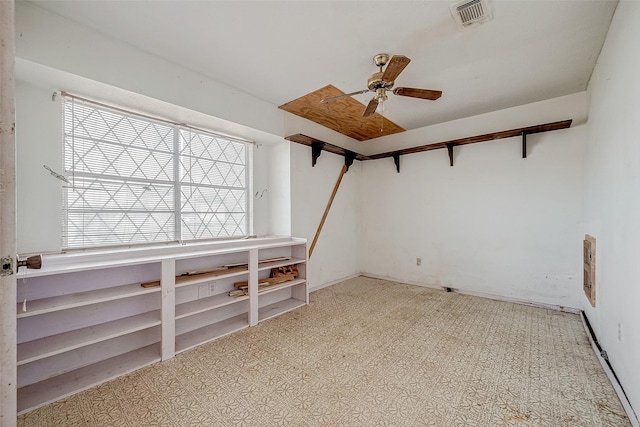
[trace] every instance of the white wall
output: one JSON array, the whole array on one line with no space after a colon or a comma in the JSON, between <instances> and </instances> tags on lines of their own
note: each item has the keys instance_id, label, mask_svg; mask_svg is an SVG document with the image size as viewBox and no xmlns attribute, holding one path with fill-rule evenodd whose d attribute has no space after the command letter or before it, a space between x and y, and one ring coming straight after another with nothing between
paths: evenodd
<instances>
[{"instance_id":1,"label":"white wall","mask_svg":"<svg viewBox=\"0 0 640 427\"><path fill-rule=\"evenodd\" d=\"M26 253L59 251L61 246L62 202L62 187L64 183L51 175L42 165L46 165L58 173L62 173L62 109L59 95L54 102L51 95L54 91L31 85L22 81L16 81L16 121L18 205L17 212L18 253Z\"/></svg>"},{"instance_id":2,"label":"white wall","mask_svg":"<svg viewBox=\"0 0 640 427\"><path fill-rule=\"evenodd\" d=\"M410 283L454 288L464 291L574 308L580 306L583 175L585 125L574 128L528 136L528 158L522 159L521 138L511 138L454 148L455 166L450 168L447 150L440 150L402 156L399 175L391 158L364 162L362 168L361 247L363 272ZM466 124L463 120L455 122L458 129ZM416 258L422 258L422 266L416 266Z\"/></svg>"},{"instance_id":3,"label":"white wall","mask_svg":"<svg viewBox=\"0 0 640 427\"><path fill-rule=\"evenodd\" d=\"M269 183L269 160L267 147L263 144L255 144L252 150L252 185L250 198L253 202L252 223L253 224L252 233L259 236L269 235L270 219L270 199L267 191L262 191L268 187Z\"/></svg>"},{"instance_id":4,"label":"white wall","mask_svg":"<svg viewBox=\"0 0 640 427\"><path fill-rule=\"evenodd\" d=\"M640 135L638 128L640 105L640 81L637 74L640 69L640 49L636 48L640 36L640 2L624 1L619 3L588 89L590 99L589 108L587 159L585 173L585 199L584 232L596 237L596 308L592 308L584 297L582 301L585 311L601 344L607 352L611 363L636 413L640 413L640 312L637 305L640 300Z\"/></svg>"},{"instance_id":5,"label":"white wall","mask_svg":"<svg viewBox=\"0 0 640 427\"><path fill-rule=\"evenodd\" d=\"M269 168L267 191L265 194L270 199L269 212L270 221L269 228L269 234L274 235L292 235L291 228L291 201L290 156L290 142L283 140L281 142L269 145L267 149L268 150L267 157Z\"/></svg>"},{"instance_id":6,"label":"white wall","mask_svg":"<svg viewBox=\"0 0 640 427\"><path fill-rule=\"evenodd\" d=\"M309 283L311 288L318 287L360 273L360 264L358 239L360 218L359 199L360 189L361 163L355 161L343 178L309 263L310 269ZM311 166L311 147L291 143L291 229L293 235L307 238L310 247L323 214L344 163L344 157L326 152L319 157L315 167Z\"/></svg>"}]
</instances>

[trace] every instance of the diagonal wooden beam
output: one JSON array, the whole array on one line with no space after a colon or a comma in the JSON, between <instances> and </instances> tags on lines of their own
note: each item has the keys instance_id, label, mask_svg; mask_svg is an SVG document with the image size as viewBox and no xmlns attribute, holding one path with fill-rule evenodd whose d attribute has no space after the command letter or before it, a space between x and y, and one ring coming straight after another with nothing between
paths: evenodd
<instances>
[{"instance_id":1,"label":"diagonal wooden beam","mask_svg":"<svg viewBox=\"0 0 640 427\"><path fill-rule=\"evenodd\" d=\"M328 214L341 182L348 168L345 164L342 168L329 200L326 207L320 223L317 230L310 248L308 257L311 258L314 249L319 237Z\"/></svg>"}]
</instances>

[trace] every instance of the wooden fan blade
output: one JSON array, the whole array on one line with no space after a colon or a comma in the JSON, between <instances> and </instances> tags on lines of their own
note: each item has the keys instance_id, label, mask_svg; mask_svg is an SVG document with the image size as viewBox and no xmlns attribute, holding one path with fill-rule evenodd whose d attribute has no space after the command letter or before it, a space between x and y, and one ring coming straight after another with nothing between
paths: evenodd
<instances>
[{"instance_id":1,"label":"wooden fan blade","mask_svg":"<svg viewBox=\"0 0 640 427\"><path fill-rule=\"evenodd\" d=\"M331 97L323 99L319 102L323 103L327 103L340 99L351 96L365 93L370 91L370 89L365 89L367 90L363 90L341 95Z\"/></svg>"},{"instance_id":2,"label":"wooden fan blade","mask_svg":"<svg viewBox=\"0 0 640 427\"><path fill-rule=\"evenodd\" d=\"M392 90L395 95L411 97L430 100L436 100L441 97L442 91L424 89L414 88L399 87Z\"/></svg>"},{"instance_id":3,"label":"wooden fan blade","mask_svg":"<svg viewBox=\"0 0 640 427\"><path fill-rule=\"evenodd\" d=\"M363 114L363 117L367 117L375 113L376 109L378 105L378 98L374 96L368 104Z\"/></svg>"},{"instance_id":4,"label":"wooden fan blade","mask_svg":"<svg viewBox=\"0 0 640 427\"><path fill-rule=\"evenodd\" d=\"M387 65L385 70L382 76L382 80L389 83L393 82L409 63L411 60L407 57L403 55L394 55L391 59Z\"/></svg>"}]
</instances>

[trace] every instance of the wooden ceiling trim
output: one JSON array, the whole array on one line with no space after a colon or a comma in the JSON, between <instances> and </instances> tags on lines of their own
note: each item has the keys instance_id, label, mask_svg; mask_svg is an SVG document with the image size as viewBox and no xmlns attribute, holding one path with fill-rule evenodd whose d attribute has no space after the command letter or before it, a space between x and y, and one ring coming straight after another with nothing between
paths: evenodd
<instances>
[{"instance_id":1,"label":"wooden ceiling trim","mask_svg":"<svg viewBox=\"0 0 640 427\"><path fill-rule=\"evenodd\" d=\"M331 84L322 88L280 106L278 108L314 122L357 140L364 141L405 131L402 127L377 113L366 117L361 116L366 108L362 103L351 97L346 97L324 104L320 102L322 99L345 94Z\"/></svg>"},{"instance_id":2,"label":"wooden ceiling trim","mask_svg":"<svg viewBox=\"0 0 640 427\"><path fill-rule=\"evenodd\" d=\"M519 136L523 136L523 158L526 158L526 136L533 134L569 128L573 120L571 119L561 121L519 128L452 140L435 143L404 149L386 152L368 156L363 155L303 134L296 134L288 136L284 139L297 143L311 147L316 147L317 150L325 151L344 156L352 161L352 157L360 161L381 159L393 156L398 172L400 171L399 156L404 155L446 148L449 153L450 163L453 167L453 147L458 146L495 140ZM312 164L314 165L320 151L314 155Z\"/></svg>"}]
</instances>

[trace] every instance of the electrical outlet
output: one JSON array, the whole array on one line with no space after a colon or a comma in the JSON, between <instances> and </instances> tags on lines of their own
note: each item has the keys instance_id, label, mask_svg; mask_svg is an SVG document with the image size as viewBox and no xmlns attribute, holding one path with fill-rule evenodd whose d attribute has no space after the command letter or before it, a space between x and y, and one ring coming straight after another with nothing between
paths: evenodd
<instances>
[{"instance_id":1,"label":"electrical outlet","mask_svg":"<svg viewBox=\"0 0 640 427\"><path fill-rule=\"evenodd\" d=\"M417 258L416 260L416 264L417 266L421 266L422 262L421 258Z\"/></svg>"},{"instance_id":2,"label":"electrical outlet","mask_svg":"<svg viewBox=\"0 0 640 427\"><path fill-rule=\"evenodd\" d=\"M214 295L216 292L216 286L215 288L216 282L214 281L209 283L209 295Z\"/></svg>"}]
</instances>

